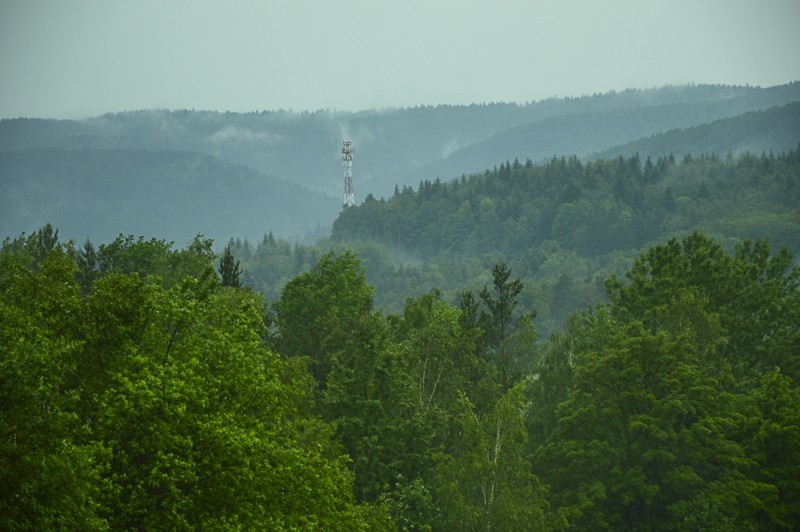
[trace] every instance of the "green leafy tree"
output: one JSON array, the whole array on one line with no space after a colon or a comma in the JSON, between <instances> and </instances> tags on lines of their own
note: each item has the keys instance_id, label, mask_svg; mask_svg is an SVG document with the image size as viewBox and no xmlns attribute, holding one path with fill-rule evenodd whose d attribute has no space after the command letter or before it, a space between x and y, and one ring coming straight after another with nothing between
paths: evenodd
<instances>
[{"instance_id":1,"label":"green leafy tree","mask_svg":"<svg viewBox=\"0 0 800 532\"><path fill-rule=\"evenodd\" d=\"M55 250L59 242L58 229L53 227L49 222L35 233L35 246L33 251L34 257L37 263L41 262L46 258L48 254Z\"/></svg>"},{"instance_id":2,"label":"green leafy tree","mask_svg":"<svg viewBox=\"0 0 800 532\"><path fill-rule=\"evenodd\" d=\"M524 387L524 380L510 390L499 400L491 411L484 414L479 413L463 393L458 401L456 418L462 433L451 453L440 455L435 474L435 500L442 510L438 528L452 530L541 530L557 528L561 521L550 511L545 496L546 490L533 473L525 452L526 441Z\"/></svg>"},{"instance_id":3,"label":"green leafy tree","mask_svg":"<svg viewBox=\"0 0 800 532\"><path fill-rule=\"evenodd\" d=\"M591 347L580 354L569 398L559 407L558 426L548 442L538 453L553 493L553 503L564 511L574 526L634 529L651 527L657 524L677 526L681 519L676 517L685 501L714 496L707 489L746 489L752 501L763 501L768 494L758 482L746 480L743 449L731 436L736 416L726 406L732 399L720 393L719 383L699 362L698 354L684 338L673 339L665 332L649 333L636 321L624 326L614 322L600 311L587 325L591 331ZM730 523L744 523L747 510L738 500L718 510L734 519ZM709 468L709 461L723 466Z\"/></svg>"},{"instance_id":4,"label":"green leafy tree","mask_svg":"<svg viewBox=\"0 0 800 532\"><path fill-rule=\"evenodd\" d=\"M443 302L437 290L427 294L406 301L403 315L396 328L395 337L399 342L398 346L410 374L416 410L424 414L433 408L448 409L458 398L460 392L472 389L481 373L485 373L485 364L476 357L477 329L465 328L461 311Z\"/></svg>"},{"instance_id":5,"label":"green leafy tree","mask_svg":"<svg viewBox=\"0 0 800 532\"><path fill-rule=\"evenodd\" d=\"M378 313L361 316L358 322L350 322L354 327L341 347L330 354L330 369L326 379L326 386L321 395L320 408L324 418L335 424L337 438L351 457L355 474L355 491L360 500L375 501L384 488L397 474L396 460L402 460L402 428L393 422L398 421L408 412L402 385L402 369L386 350L387 331L384 323Z\"/></svg>"},{"instance_id":6,"label":"green leafy tree","mask_svg":"<svg viewBox=\"0 0 800 532\"><path fill-rule=\"evenodd\" d=\"M173 249L173 243L154 238L146 240L141 236L137 238L132 235L121 235L109 244L100 245L97 254L97 260L101 274L113 272L129 275L136 274L143 278L150 276L160 277L167 286L179 284L188 276L199 280L206 291L211 291L219 281L215 274L213 265L215 258L212 248L213 242L198 235L187 245L186 249Z\"/></svg>"},{"instance_id":7,"label":"green leafy tree","mask_svg":"<svg viewBox=\"0 0 800 532\"><path fill-rule=\"evenodd\" d=\"M364 268L352 251L336 256L332 253L324 254L311 270L294 278L286 284L279 300L275 303L277 333L277 349L282 355L308 357L311 361L312 372L322 388L326 386L327 376L331 369L331 358L333 354L342 352L353 339L370 334L369 325L373 311L373 299L374 289L367 284Z\"/></svg>"},{"instance_id":8,"label":"green leafy tree","mask_svg":"<svg viewBox=\"0 0 800 532\"><path fill-rule=\"evenodd\" d=\"M399 475L392 490L381 494L380 503L389 509L392 516L392 523L399 530L428 532L433 530L431 523L436 511L432 495L425 483L419 478L409 482L401 475Z\"/></svg>"},{"instance_id":9,"label":"green leafy tree","mask_svg":"<svg viewBox=\"0 0 800 532\"><path fill-rule=\"evenodd\" d=\"M336 529L361 530L389 525L384 511L356 504L353 492L353 476L332 438L334 429L313 414L314 381L292 361L284 361L265 346L264 303L249 291L218 290L201 275L212 270L204 244L177 253L165 246L157 253L146 247L151 266L173 265L184 269L184 279L167 281L141 264L135 272L109 271L94 281L92 292L83 296L76 278L75 252L56 245L40 263L34 260L36 240L22 239L5 244L0 252L0 397L0 474L0 527L12 529L138 529L159 528Z\"/></svg>"},{"instance_id":10,"label":"green leafy tree","mask_svg":"<svg viewBox=\"0 0 800 532\"><path fill-rule=\"evenodd\" d=\"M300 415L297 405L307 402L308 382L294 380L278 357L263 348L260 304L247 292L220 292L201 302L181 285L166 290L155 287L148 290L144 331L130 329L136 349L112 375L111 384L98 398L98 428L112 452L110 477L114 487L106 494L108 507L116 509L111 520L114 528L191 527L219 527L272 528L360 526L360 515L352 497L351 478L342 459L330 460L329 429L319 421Z\"/></svg>"},{"instance_id":11,"label":"green leafy tree","mask_svg":"<svg viewBox=\"0 0 800 532\"><path fill-rule=\"evenodd\" d=\"M793 364L787 348L797 336L772 309L779 304L792 317L797 293L795 270L788 270L784 251L769 259L768 247L761 244L757 253L746 243L731 256L704 235L695 234L682 241L650 249L634 263L628 286L613 278L608 284L611 306L585 315L578 324L570 387L565 401L557 408L556 426L536 454L536 468L551 486L551 503L568 517L570 525L585 528L753 529L786 527L795 517L783 502L796 493L793 464L786 468L767 458L763 442L772 441L791 458L796 441L788 429L797 409L796 395L788 392L790 381L780 375L764 376L765 360ZM753 316L770 316L770 321L752 320ZM767 394L775 400L764 403Z\"/></svg>"},{"instance_id":12,"label":"green leafy tree","mask_svg":"<svg viewBox=\"0 0 800 532\"><path fill-rule=\"evenodd\" d=\"M769 508L770 526L775 528L792 529L800 520L800 510L795 503L800 495L800 389L777 369L764 375L759 384L751 393L741 399L741 409L748 418L745 443L748 457L756 463L756 477L761 481L777 487L777 498Z\"/></svg>"},{"instance_id":13,"label":"green leafy tree","mask_svg":"<svg viewBox=\"0 0 800 532\"><path fill-rule=\"evenodd\" d=\"M531 369L532 381L526 390L531 407L528 412L527 425L529 436L529 448L532 453L545 442L556 427L558 406L567 399L572 388L573 371L578 354L581 349L581 328L576 324L578 320L573 317L567 322L567 330L553 335Z\"/></svg>"},{"instance_id":14,"label":"green leafy tree","mask_svg":"<svg viewBox=\"0 0 800 532\"><path fill-rule=\"evenodd\" d=\"M401 361L388 352L389 331L384 320L373 308L373 289L367 284L364 269L355 255L350 251L338 256L331 253L324 255L310 271L294 278L285 286L280 300L275 304L278 351L284 356L309 360L318 388L317 412L336 426L335 436L350 457L355 474L355 491L360 500L375 501L386 486L408 470L392 462L402 459L403 436L407 434L399 423L408 412L408 402L404 397L407 390Z\"/></svg>"},{"instance_id":15,"label":"green leafy tree","mask_svg":"<svg viewBox=\"0 0 800 532\"><path fill-rule=\"evenodd\" d=\"M102 529L108 526L99 503L104 486L100 476L105 473L106 457L102 443L94 441L77 410L80 389L70 385L75 373L75 360L80 349L80 290L74 279L75 266L64 248L55 244L42 256L38 240L20 239L4 244L0 250L0 480L0 528L11 530L78 529Z\"/></svg>"},{"instance_id":16,"label":"green leafy tree","mask_svg":"<svg viewBox=\"0 0 800 532\"><path fill-rule=\"evenodd\" d=\"M673 239L663 246L657 246L640 255L627 275L628 285L613 277L607 283L607 290L613 305L613 312L621 319L641 319L651 330L666 322L665 309L679 310L673 304L676 299L691 294L714 310L723 332L729 338L725 350L715 352L726 357L716 359L721 365L729 364L739 384L753 384L760 372L780 366L788 376L795 378L800 368L794 352L800 343L800 334L795 325L800 319L800 267L792 266L792 254L784 247L773 255L766 241L745 242L737 246L733 254L726 253L719 244L703 234L695 233L681 241ZM690 317L674 313L666 321L678 327Z\"/></svg>"}]
</instances>

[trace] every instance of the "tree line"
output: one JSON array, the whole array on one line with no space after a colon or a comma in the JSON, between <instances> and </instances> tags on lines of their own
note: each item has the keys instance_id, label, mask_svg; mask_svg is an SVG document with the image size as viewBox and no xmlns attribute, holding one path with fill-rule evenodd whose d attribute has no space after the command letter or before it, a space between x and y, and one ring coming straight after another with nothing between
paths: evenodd
<instances>
[{"instance_id":1,"label":"tree line","mask_svg":"<svg viewBox=\"0 0 800 532\"><path fill-rule=\"evenodd\" d=\"M241 271L229 248L217 263L209 241L198 237L183 250L163 241L121 236L105 246L59 242L57 231L47 226L34 234L6 240L0 249L0 396L0 527L12 529L75 528L217 528L371 530L794 529L800 521L797 505L800 473L800 359L800 271L786 247L773 252L766 241L745 241L730 251L701 232L653 246L638 255L625 276L606 279L606 302L572 314L565 329L545 339L536 328L534 312L520 304L526 286L511 266L499 260L486 273L480 289L464 288L454 304L435 289L407 298L397 313L378 308L362 262L352 251L321 253L271 301L249 288L237 288Z\"/></svg>"},{"instance_id":2,"label":"tree line","mask_svg":"<svg viewBox=\"0 0 800 532\"><path fill-rule=\"evenodd\" d=\"M800 159L800 146L783 154L746 154L724 158L712 153L699 156L686 155L679 161L672 155L642 161L638 155L586 162L574 157L554 157L546 163L507 161L488 171L448 182L438 179L421 181L416 191L410 187L397 188L389 200L367 197L363 204L343 211L333 224L332 239L345 242L371 240L427 259L445 256L473 256L489 250L509 257L533 250L550 241L581 256L602 255L624 249L639 248L674 231L703 229L729 237L749 227L795 249L800 244L793 230L800 193L797 178ZM759 225L756 218L774 211L773 230Z\"/></svg>"}]
</instances>

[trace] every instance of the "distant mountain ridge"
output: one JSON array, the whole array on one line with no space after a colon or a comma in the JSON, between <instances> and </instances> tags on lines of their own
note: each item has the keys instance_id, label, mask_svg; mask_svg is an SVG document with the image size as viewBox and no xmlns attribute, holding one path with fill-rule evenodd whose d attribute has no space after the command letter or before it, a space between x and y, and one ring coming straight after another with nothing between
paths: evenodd
<instances>
[{"instance_id":1,"label":"distant mountain ridge","mask_svg":"<svg viewBox=\"0 0 800 532\"><path fill-rule=\"evenodd\" d=\"M428 177L450 178L491 167L499 161L528 158L534 161L543 161L553 156L570 155L584 156L644 137L674 129L691 127L709 122L800 100L800 83L755 93L749 93L711 102L672 103L606 111L577 113L550 117L500 132L483 141L475 143L425 167L423 172Z\"/></svg>"},{"instance_id":2,"label":"distant mountain ridge","mask_svg":"<svg viewBox=\"0 0 800 532\"><path fill-rule=\"evenodd\" d=\"M713 153L724 156L730 153L734 155L746 152L757 154L764 152L780 153L796 148L800 142L800 102L796 102L760 111L754 111L689 128L674 129L649 136L591 155L590 159L606 159L638 153L642 159L649 157L654 159L672 154L676 156L683 156L687 154L699 155L705 153Z\"/></svg>"},{"instance_id":3,"label":"distant mountain ridge","mask_svg":"<svg viewBox=\"0 0 800 532\"><path fill-rule=\"evenodd\" d=\"M270 231L285 237L301 235L320 225L330 225L341 207L342 177L339 152L342 138L353 140L356 150L353 171L357 203L368 195L389 197L396 185L404 186L439 177L445 181L464 174L479 173L506 160L541 160L562 155L589 156L615 147L642 152L634 144L678 128L684 133L670 132L669 142L681 144L680 136L695 134L687 129L718 120L800 101L800 82L773 87L694 85L643 90L634 89L574 98L556 98L525 104L498 103L463 106L420 107L351 113L330 111L303 112L279 111L241 114L200 111L140 111L110 114L84 120L0 119L0 202L7 207L0 220L5 236L14 235L19 227L31 230L49 221L59 212L70 220L87 219L74 227L97 227L113 233L155 229L158 235L181 242L189 231L217 235L250 237ZM120 200L103 195L124 190L109 183L119 178L128 184L128 205L107 211L103 222L89 207L103 208ZM71 198L70 190L83 190L83 200L62 201L53 195L46 210L35 202L51 185ZM173 209L162 208L174 225L144 224L153 206L165 204L164 194L171 194ZM764 138L794 146L796 142L790 127ZM104 181L97 175L82 175L81 168L95 166L105 160ZM148 190L139 185L159 177ZM134 163L139 173L135 175L127 167ZM178 212L176 205L185 205L186 213Z\"/></svg>"},{"instance_id":4,"label":"distant mountain ridge","mask_svg":"<svg viewBox=\"0 0 800 532\"><path fill-rule=\"evenodd\" d=\"M3 179L0 197L0 228L4 236L15 236L24 231L30 233L48 222L59 228L62 239L74 239L80 243L88 237L97 242L108 242L121 233L169 239L183 246L199 233L222 243L231 237L261 238L267 231L300 237L330 223L340 208L334 199L260 173L248 167L195 152L182 151L127 149L68 150L51 148L0 152L0 175Z\"/></svg>"},{"instance_id":5,"label":"distant mountain ridge","mask_svg":"<svg viewBox=\"0 0 800 532\"><path fill-rule=\"evenodd\" d=\"M551 99L522 105L503 103L463 106L438 106L351 113L330 111L302 112L277 111L244 114L197 111L142 111L111 114L80 121L15 119L0 121L0 150L36 148L124 148L190 150L241 163L278 178L338 196L342 187L338 153L342 138L352 139L357 150L353 168L357 196L389 194L395 185L414 184L421 179L439 176L445 179L484 168L506 158L542 158L557 154L587 154L675 127L687 127L715 119L800 100L800 82L767 88L702 85L616 92L576 98ZM647 114L648 127L626 129L609 138L603 130L586 126L583 121L600 126L603 119L620 122L641 112ZM548 131L571 131L595 132L595 140L577 147L571 134L547 136ZM669 112L668 105L678 106L685 118L677 121ZM662 116L650 108L663 107ZM542 138L549 141L539 149Z\"/></svg>"}]
</instances>

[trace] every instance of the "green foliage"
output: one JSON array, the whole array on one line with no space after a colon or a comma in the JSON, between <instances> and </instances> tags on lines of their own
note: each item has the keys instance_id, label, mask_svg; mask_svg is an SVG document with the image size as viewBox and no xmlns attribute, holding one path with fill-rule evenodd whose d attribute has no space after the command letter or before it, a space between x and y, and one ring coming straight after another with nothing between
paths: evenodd
<instances>
[{"instance_id":1,"label":"green foliage","mask_svg":"<svg viewBox=\"0 0 800 532\"><path fill-rule=\"evenodd\" d=\"M275 305L277 327L279 331L277 342L279 352L287 356L298 356L309 357L312 363L312 372L323 389L332 365L331 358L335 353L343 353L353 340L369 333L369 321L373 313L373 289L367 285L363 269L354 254L347 252L339 256L329 253L321 257L311 271L293 278L284 288L280 299Z\"/></svg>"},{"instance_id":2,"label":"green foliage","mask_svg":"<svg viewBox=\"0 0 800 532\"><path fill-rule=\"evenodd\" d=\"M0 252L0 439L0 528L25 530L62 528L71 529L101 529L105 527L99 503L104 484L100 477L105 473L106 455L102 442L94 441L76 410L79 391L67 384L76 371L75 358L83 348L78 334L80 310L79 289L73 278L75 266L53 239L48 246L37 235L31 239L6 242Z\"/></svg>"},{"instance_id":3,"label":"green foliage","mask_svg":"<svg viewBox=\"0 0 800 532\"><path fill-rule=\"evenodd\" d=\"M425 414L432 410L446 410L459 398L459 391L468 390L475 386L481 374L486 372L485 363L477 357L477 329L464 327L457 309L443 302L439 294L435 292L407 300L402 318L398 320L395 329L397 348L411 379L411 387L416 412Z\"/></svg>"},{"instance_id":4,"label":"green foliage","mask_svg":"<svg viewBox=\"0 0 800 532\"><path fill-rule=\"evenodd\" d=\"M510 345L515 328L514 310L518 303L518 298L524 286L523 282L518 279L510 280L511 271L505 263L497 263L492 270L493 282L493 289L491 293L486 285L479 293L480 298L489 311L482 313L479 320L484 333L484 355L493 362L498 372L499 383L502 390L506 392L520 377L521 371L532 354L529 350L533 349L534 345L526 345L515 357ZM531 320L535 316L535 312L525 318L527 323L532 327ZM532 341L536 341L538 335L534 332Z\"/></svg>"},{"instance_id":5,"label":"green foliage","mask_svg":"<svg viewBox=\"0 0 800 532\"><path fill-rule=\"evenodd\" d=\"M115 487L109 494L108 507L126 509L113 517L115 528L166 526L179 528L200 525L216 527L234 524L248 528L330 527L342 512L352 511L347 494L349 479L340 462L329 462L325 455L325 427L297 415L297 405L309 391L303 382L283 381L280 359L263 348L261 314L258 302L244 292L219 292L203 303L186 295L191 285L164 290L156 289L147 304L150 317L138 343L143 349L129 358L122 370L114 374L109 388L99 398L99 430L106 434L115 455L111 463ZM298 511L297 504L305 505L314 512ZM171 509L165 516L160 508Z\"/></svg>"},{"instance_id":6,"label":"green foliage","mask_svg":"<svg viewBox=\"0 0 800 532\"><path fill-rule=\"evenodd\" d=\"M436 470L437 497L442 513L438 528L449 530L493 530L540 530L552 528L555 522L548 511L548 505L544 497L545 490L532 472L525 450L527 434L525 428L526 406L523 397L524 380L509 391L486 413L479 413L465 395L459 398L454 414L461 433L451 454L440 455Z\"/></svg>"},{"instance_id":7,"label":"green foliage","mask_svg":"<svg viewBox=\"0 0 800 532\"><path fill-rule=\"evenodd\" d=\"M215 256L212 250L212 241L198 234L184 250L172 250L173 243L154 238L146 242L142 236L136 238L132 235L120 235L108 244L100 245L97 255L98 268L101 273L115 272L130 275L139 275L140 277L157 276L168 286L181 282L188 276L200 281L202 285L211 288L218 282L213 267Z\"/></svg>"},{"instance_id":8,"label":"green foliage","mask_svg":"<svg viewBox=\"0 0 800 532\"><path fill-rule=\"evenodd\" d=\"M434 513L433 499L430 492L420 478L408 483L400 474L394 489L381 495L381 503L389 508L396 528L401 531L419 531L423 532L434 530L429 523L431 517Z\"/></svg>"},{"instance_id":9,"label":"green foliage","mask_svg":"<svg viewBox=\"0 0 800 532\"><path fill-rule=\"evenodd\" d=\"M793 368L797 359L791 348L798 340L796 324L797 272L786 249L772 255L764 242L741 244L733 254L726 253L716 242L700 234L649 249L636 260L626 283L614 278L607 282L611 306L584 314L564 337L557 339L530 396L544 407L555 408L555 427L548 416L535 415L529 424L545 432L545 441L535 450L536 468L551 487L550 501L573 525L582 528L736 529L793 528L798 517L784 502L796 494L796 434L792 427L799 403L792 380L773 368L777 365ZM569 379L557 368L566 347ZM763 452L766 440L780 448L780 456ZM778 306L786 311L786 318L770 310Z\"/></svg>"},{"instance_id":10,"label":"green foliage","mask_svg":"<svg viewBox=\"0 0 800 532\"><path fill-rule=\"evenodd\" d=\"M743 398L743 409L748 413L747 440L748 455L757 465L757 478L763 482L778 487L778 500L774 502L774 514L770 516L775 527L790 528L800 522L800 511L795 503L800 495L800 431L800 391L792 380L783 375L780 370L775 370L763 376L758 386L747 397Z\"/></svg>"},{"instance_id":11,"label":"green foliage","mask_svg":"<svg viewBox=\"0 0 800 532\"><path fill-rule=\"evenodd\" d=\"M796 367L798 274L791 255L784 247L773 254L764 241L741 243L730 253L710 237L696 234L649 249L635 260L625 283L614 276L606 283L610 305L569 319L567 329L542 346L531 317L514 315L518 302L530 309L533 297L521 280L512 280L510 268L500 262L484 276L482 297L462 288L460 308L449 306L438 289L406 301L401 315L388 315L389 330L370 320L371 335L350 318L351 343L329 355L333 367L321 405L354 462L357 492L362 500L381 501L398 525L409 529L524 528L523 521L537 528L733 528L784 527L797 521L789 501L796 492L792 420L797 406L795 393L774 392L785 397L779 421L767 422L774 409L754 409L763 377L780 365L784 389L791 389ZM537 302L566 297L580 284L564 273L551 285L534 282ZM384 258L372 246L366 268L351 262L357 286L365 287L371 267L385 268ZM304 285L313 286L307 301L327 301L324 278L315 266L312 277L300 276ZM774 444L790 457L786 465L765 449ZM498 172L511 176L516 165L504 165ZM342 335L338 322L321 327ZM507 372L497 353L503 353Z\"/></svg>"},{"instance_id":12,"label":"green foliage","mask_svg":"<svg viewBox=\"0 0 800 532\"><path fill-rule=\"evenodd\" d=\"M553 239L561 248L589 257L632 247L637 248L674 230L686 231L706 225L726 235L744 237L718 221L730 219L732 206L737 219L742 220L750 214L777 211L786 222L797 219L796 208L781 194L796 195L797 149L781 155L744 156L724 162L714 155L686 159L679 164L671 157L658 158L645 175L639 155L582 163L576 158L554 158L544 165L514 166L504 163L497 169L473 176L467 181L455 180L449 183L424 181L417 192L409 190L385 202L366 203L342 213L333 226L333 239L346 242L371 240L427 258L441 260L451 256L468 257L483 250L492 250L506 257L516 257L520 252ZM793 247L798 244L796 236L777 227L770 239ZM705 189L705 194L696 194L699 188ZM459 228L458 235L447 228ZM761 177L754 181L754 171Z\"/></svg>"},{"instance_id":13,"label":"green foliage","mask_svg":"<svg viewBox=\"0 0 800 532\"><path fill-rule=\"evenodd\" d=\"M398 302L418 291L438 287L449 301L458 301L461 289L477 289L486 284L486 265L503 261L536 293L537 326L546 333L559 329L570 312L603 298L603 280L612 274L622 274L637 254L651 244L700 231L714 235L728 250L737 242L761 237L794 250L800 247L796 229L800 221L797 178L800 147L783 154L743 155L722 160L714 154L677 160L671 155L643 161L638 156L582 162L576 158L555 157L543 165L501 163L499 168L450 182L423 181L417 191L406 187L388 201L371 201L342 213L333 225L332 242L357 248L366 241L384 248L383 256L367 259L369 281L377 288L376 302L397 312ZM532 299L523 292L520 302L524 313L533 310Z\"/></svg>"},{"instance_id":14,"label":"green foliage","mask_svg":"<svg viewBox=\"0 0 800 532\"><path fill-rule=\"evenodd\" d=\"M693 234L682 241L670 240L666 245L653 247L638 258L627 276L631 283L627 286L614 277L607 282L608 293L617 315L624 319L639 319L652 328L660 326L676 332L691 327L687 333L711 355L717 338L726 335L725 363L732 365L737 380L750 378L754 369L761 371L780 366L793 379L800 377L798 361L794 355L800 338L796 325L800 319L800 268L792 266L792 254L784 247L773 256L766 241L746 241L736 247L733 255L726 253L718 243L701 234ZM689 299L715 312L702 320L693 308L685 308Z\"/></svg>"},{"instance_id":15,"label":"green foliage","mask_svg":"<svg viewBox=\"0 0 800 532\"><path fill-rule=\"evenodd\" d=\"M471 243L480 234L473 221L465 225L456 220L472 203L461 199L481 190L480 186L497 181L491 176L477 176L454 183L430 186L448 190L441 198L455 197L461 203L451 225L458 228L463 239L453 244L453 249L426 256L419 251L418 242L425 240L408 232L408 244L402 244L406 227L414 227L418 194L407 187L390 201L370 201L370 219L359 219L359 207L346 210L336 225L352 223L355 228L369 228L369 237L379 239L384 232L399 240L380 243L354 241L342 236L343 243L324 240L313 246L292 245L269 234L257 245L239 241L232 244L235 255L243 260L243 281L271 298L277 298L283 285L294 276L311 268L321 254L331 251L342 254L350 247L362 258L368 282L376 288L375 304L391 312L401 312L404 299L438 286L447 301L458 302L464 287L477 292L492 279L486 274L487 264L505 261L527 286L520 295L520 308L523 313L532 312L535 293L536 325L546 335L560 328L569 313L603 297L603 280L611 274L621 274L629 267L640 246L653 241L666 241L672 234L684 235L693 227L720 228L726 248L753 235L769 235L771 240L796 246L796 213L784 199L796 188L792 177L797 161L797 149L782 157L745 157L723 161L713 156L697 158L681 163L668 156L637 171L637 159L598 162L585 165L576 160L556 159L546 166L501 164L503 174L510 173L509 183L494 182L492 199L505 193L511 184L514 191L493 204L511 204L521 198L519 207L508 209L502 220L520 210L521 217L484 244ZM644 197L642 204L629 205L618 199L608 199L604 212L632 218L604 236L597 233L614 226L582 214L588 207L576 207L582 202L600 201L606 182L615 181L618 173L642 176L629 182L630 198ZM560 196L543 185L571 172L578 176L565 186L564 199L574 198L563 207L577 216L572 227L557 216L556 230L571 232L563 235L523 231L527 224L546 224L562 208L557 206ZM706 183L711 198L696 198L690 180ZM428 223L421 220L419 232L442 230L436 218ZM766 171L773 176L763 181L753 181L753 172ZM628 243L608 252L608 245L618 246L613 239L621 238ZM549 176L541 181L524 179L525 174ZM748 202L738 201L733 194L745 190ZM769 224L761 223L767 211L774 219ZM725 219L736 219L738 226L720 224ZM671 200L671 206L662 201L666 193ZM766 192L778 187L782 193ZM450 216L444 209L437 216ZM454 242L445 234L443 242ZM747 226L751 218L758 225ZM606 193L614 194L610 184Z\"/></svg>"},{"instance_id":16,"label":"green foliage","mask_svg":"<svg viewBox=\"0 0 800 532\"><path fill-rule=\"evenodd\" d=\"M697 232L640 253L626 275L606 281L607 303L570 316L565 329L543 343L531 315L518 310L575 290L575 280L564 274L553 285L516 279L504 261L476 276L484 290L461 286L456 307L437 289L405 300L400 314L378 312L367 273L388 258L378 246L365 246L366 265L351 251L314 256L315 249L291 247L269 235L255 249L234 241L226 255L269 252L286 260L284 272L308 268L287 282L270 312L256 291L224 289L214 272L211 243L199 237L184 251L162 241L122 237L99 248L59 244L54 228L45 229L4 243L0 251L0 474L0 527L17 529L194 528L397 530L709 529L794 529L800 521L796 501L800 493L800 397L798 375L800 272L787 248L773 252L764 240L742 242L729 253L715 240ZM507 180L525 166L514 162L497 171Z\"/></svg>"},{"instance_id":17,"label":"green foliage","mask_svg":"<svg viewBox=\"0 0 800 532\"><path fill-rule=\"evenodd\" d=\"M132 528L365 529L386 521L380 512L355 504L352 475L332 439L333 429L310 412L314 387L311 379L269 350L264 341L267 335L261 298L248 291L222 290L204 274L213 271L209 246L199 240L187 250L174 251L163 242L121 239L101 250L101 273L84 296L74 250L53 244L42 257L39 235L6 242L0 251L0 371L1 418L0 453L0 525L10 529L75 529ZM157 275L172 270L168 279Z\"/></svg>"}]
</instances>

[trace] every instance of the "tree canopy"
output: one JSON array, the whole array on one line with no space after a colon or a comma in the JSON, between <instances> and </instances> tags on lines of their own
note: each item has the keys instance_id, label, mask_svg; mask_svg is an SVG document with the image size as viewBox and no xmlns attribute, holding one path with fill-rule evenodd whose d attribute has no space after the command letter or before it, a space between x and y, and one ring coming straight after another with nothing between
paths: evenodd
<instances>
[{"instance_id":1,"label":"tree canopy","mask_svg":"<svg viewBox=\"0 0 800 532\"><path fill-rule=\"evenodd\" d=\"M78 253L70 244L56 244L54 232L46 231L4 243L0 255L0 350L2 357L0 428L0 527L10 529L130 529L165 528L364 529L368 512L355 502L347 459L337 452L330 427L307 407L313 396L312 379L267 348L263 301L250 290L222 290L213 274L213 260L192 243L187 250L173 250L169 244L124 238L100 249L100 271L85 293L80 284Z\"/></svg>"},{"instance_id":2,"label":"tree canopy","mask_svg":"<svg viewBox=\"0 0 800 532\"><path fill-rule=\"evenodd\" d=\"M786 247L773 251L766 241L743 241L731 251L701 232L651 247L639 255L625 275L608 277L605 302L572 314L565 329L543 340L530 314L517 307L527 288L508 265L499 261L485 273L486 285L477 293L463 288L459 305L448 303L438 289L407 298L400 313L379 310L361 260L351 251L321 254L308 271L291 279L272 303L251 289L228 286L215 274L212 243L198 236L183 250L162 241L122 236L100 247L59 242L57 229L48 227L3 243L0 254L0 527L12 529L128 529L171 528L331 530L795 529L800 521L796 500L800 494L800 392L798 381L800 270Z\"/></svg>"}]
</instances>

